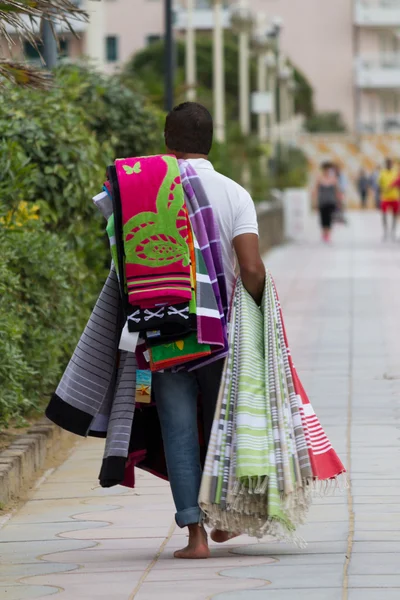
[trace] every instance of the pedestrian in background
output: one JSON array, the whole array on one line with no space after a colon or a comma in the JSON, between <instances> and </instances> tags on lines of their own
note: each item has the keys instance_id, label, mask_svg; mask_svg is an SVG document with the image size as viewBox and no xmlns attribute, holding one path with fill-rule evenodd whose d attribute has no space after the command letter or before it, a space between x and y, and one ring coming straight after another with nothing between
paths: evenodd
<instances>
[{"instance_id":1,"label":"pedestrian in background","mask_svg":"<svg viewBox=\"0 0 400 600\"><path fill-rule=\"evenodd\" d=\"M340 193L338 198L336 212L335 210L334 216L335 220L339 223L346 224L345 211L346 200L348 187L348 180L344 172L341 168L339 164L332 165L334 173L336 176L338 188Z\"/></svg>"},{"instance_id":2,"label":"pedestrian in background","mask_svg":"<svg viewBox=\"0 0 400 600\"><path fill-rule=\"evenodd\" d=\"M387 158L385 162L385 166L381 171L379 177L379 183L381 198L381 207L383 220L384 238L382 239L386 240L388 236L387 212L391 211L393 216L392 225L392 239L395 239L396 231L397 217L400 207L399 197L400 199L399 189L396 184L399 177L399 172L392 159Z\"/></svg>"},{"instance_id":3,"label":"pedestrian in background","mask_svg":"<svg viewBox=\"0 0 400 600\"><path fill-rule=\"evenodd\" d=\"M378 211L381 207L381 200L379 180L380 172L381 171L379 166L377 166L371 174L370 179L370 187L372 190L374 194L374 195L375 206Z\"/></svg>"},{"instance_id":4,"label":"pedestrian in background","mask_svg":"<svg viewBox=\"0 0 400 600\"><path fill-rule=\"evenodd\" d=\"M341 193L333 164L330 162L324 162L321 166L321 172L316 182L313 195L319 211L322 231L322 240L327 243L331 241L331 232L333 217L341 201Z\"/></svg>"},{"instance_id":5,"label":"pedestrian in background","mask_svg":"<svg viewBox=\"0 0 400 600\"><path fill-rule=\"evenodd\" d=\"M367 204L368 193L370 185L370 179L366 171L362 168L360 170L357 182L357 186L361 202L361 206L364 210L366 208Z\"/></svg>"}]
</instances>

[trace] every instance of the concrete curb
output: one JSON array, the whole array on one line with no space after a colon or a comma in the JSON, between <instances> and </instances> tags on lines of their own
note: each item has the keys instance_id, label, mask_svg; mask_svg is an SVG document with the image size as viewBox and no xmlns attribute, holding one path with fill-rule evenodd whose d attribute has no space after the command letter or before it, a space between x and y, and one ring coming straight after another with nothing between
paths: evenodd
<instances>
[{"instance_id":1,"label":"concrete curb","mask_svg":"<svg viewBox=\"0 0 400 600\"><path fill-rule=\"evenodd\" d=\"M28 489L34 479L44 467L47 459L56 455L61 450L75 441L77 436L63 430L45 418L30 428L28 432L22 435L10 444L6 450L0 452L0 509L11 501L20 498Z\"/></svg>"}]
</instances>

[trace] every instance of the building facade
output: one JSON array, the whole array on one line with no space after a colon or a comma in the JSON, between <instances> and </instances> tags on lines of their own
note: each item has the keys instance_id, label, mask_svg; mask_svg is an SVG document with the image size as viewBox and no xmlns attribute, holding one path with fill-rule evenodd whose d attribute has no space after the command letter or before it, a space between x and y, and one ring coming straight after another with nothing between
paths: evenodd
<instances>
[{"instance_id":1,"label":"building facade","mask_svg":"<svg viewBox=\"0 0 400 600\"><path fill-rule=\"evenodd\" d=\"M302 0L247 0L248 5L255 15L266 13L268 19L278 16L282 18L281 49L308 78L315 91L316 110L340 112L350 130L372 133L400 131L400 0ZM85 0L91 19L89 24L79 26L79 40L66 33L62 36L63 54L71 59L86 54L106 72L114 72L136 52L163 36L163 0ZM197 30L211 30L213 23L212 0L195 0L194 23ZM175 0L175 28L180 31L184 30L186 21L185 0ZM14 56L25 54L33 59L34 51L29 46L16 43L13 52ZM227 0L224 4L223 26L229 27L232 7L236 2Z\"/></svg>"}]
</instances>

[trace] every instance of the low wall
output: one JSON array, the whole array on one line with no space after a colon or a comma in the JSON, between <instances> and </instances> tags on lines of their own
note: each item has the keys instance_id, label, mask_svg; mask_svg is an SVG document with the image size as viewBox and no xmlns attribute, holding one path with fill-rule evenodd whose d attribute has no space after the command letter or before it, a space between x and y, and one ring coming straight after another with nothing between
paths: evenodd
<instances>
[{"instance_id":1,"label":"low wall","mask_svg":"<svg viewBox=\"0 0 400 600\"><path fill-rule=\"evenodd\" d=\"M257 204L257 214L259 226L259 238L260 250L262 254L266 253L270 248L283 243L285 239L284 228L284 214L283 205L280 200L275 200L271 202L265 202Z\"/></svg>"},{"instance_id":2,"label":"low wall","mask_svg":"<svg viewBox=\"0 0 400 600\"><path fill-rule=\"evenodd\" d=\"M77 437L54 425L44 418L38 423L30 428L28 432L15 439L6 450L0 452L0 510L6 506L9 502L25 496L35 479L46 465L49 458L57 462L57 457L61 456L62 452L76 443Z\"/></svg>"}]
</instances>

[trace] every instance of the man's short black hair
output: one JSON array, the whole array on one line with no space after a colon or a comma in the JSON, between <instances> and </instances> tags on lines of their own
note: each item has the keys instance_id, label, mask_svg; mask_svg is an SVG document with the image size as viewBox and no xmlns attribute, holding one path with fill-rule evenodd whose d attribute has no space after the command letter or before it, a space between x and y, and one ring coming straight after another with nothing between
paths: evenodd
<instances>
[{"instance_id":1,"label":"man's short black hair","mask_svg":"<svg viewBox=\"0 0 400 600\"><path fill-rule=\"evenodd\" d=\"M164 135L167 148L173 151L183 153L208 155L211 149L213 136L213 121L210 112L201 104L194 102L185 102L175 107L166 117Z\"/></svg>"}]
</instances>

